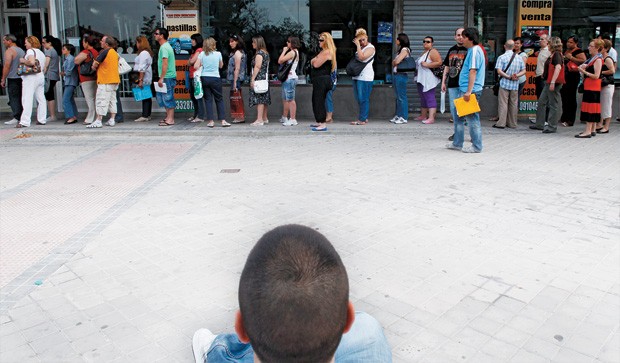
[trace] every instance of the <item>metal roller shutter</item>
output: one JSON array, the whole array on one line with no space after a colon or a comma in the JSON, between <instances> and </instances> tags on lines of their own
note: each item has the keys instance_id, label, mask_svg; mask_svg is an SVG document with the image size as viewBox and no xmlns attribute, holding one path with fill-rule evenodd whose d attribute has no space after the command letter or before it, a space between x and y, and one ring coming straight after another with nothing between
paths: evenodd
<instances>
[{"instance_id":1,"label":"metal roller shutter","mask_svg":"<svg viewBox=\"0 0 620 363\"><path fill-rule=\"evenodd\" d=\"M465 24L465 0L444 0L440 1L432 0L403 0L403 27L404 31L409 37L413 54L417 57L422 53L423 49L421 42L425 36L433 36L436 48L440 53L443 59L446 54L448 49L455 44L454 39L454 31ZM412 111L420 108L420 102L417 92L416 85L410 77L410 85L408 89L409 107L411 112ZM437 87L438 100L441 87Z\"/></svg>"}]
</instances>

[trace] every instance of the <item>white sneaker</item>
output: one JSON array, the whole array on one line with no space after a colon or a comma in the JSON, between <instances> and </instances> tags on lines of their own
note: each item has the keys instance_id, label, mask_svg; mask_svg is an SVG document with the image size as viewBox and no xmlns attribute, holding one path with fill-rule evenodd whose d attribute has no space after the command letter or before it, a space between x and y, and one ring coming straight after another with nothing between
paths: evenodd
<instances>
[{"instance_id":1,"label":"white sneaker","mask_svg":"<svg viewBox=\"0 0 620 363\"><path fill-rule=\"evenodd\" d=\"M480 153L481 151L475 149L473 145L469 145L471 146L463 147L462 152L467 153Z\"/></svg>"},{"instance_id":2,"label":"white sneaker","mask_svg":"<svg viewBox=\"0 0 620 363\"><path fill-rule=\"evenodd\" d=\"M15 125L20 121L15 118L14 118L9 121L4 122L5 125Z\"/></svg>"},{"instance_id":3,"label":"white sneaker","mask_svg":"<svg viewBox=\"0 0 620 363\"><path fill-rule=\"evenodd\" d=\"M287 122L288 120L288 118L284 116L283 115L280 119L280 123L284 123L283 124Z\"/></svg>"},{"instance_id":4,"label":"white sneaker","mask_svg":"<svg viewBox=\"0 0 620 363\"><path fill-rule=\"evenodd\" d=\"M206 354L211 346L216 337L209 329L201 328L194 333L192 343L192 348L194 357L196 363L206 363Z\"/></svg>"},{"instance_id":5,"label":"white sneaker","mask_svg":"<svg viewBox=\"0 0 620 363\"><path fill-rule=\"evenodd\" d=\"M401 117L399 117L393 122L396 124L406 124L407 122L408 121Z\"/></svg>"},{"instance_id":6,"label":"white sneaker","mask_svg":"<svg viewBox=\"0 0 620 363\"><path fill-rule=\"evenodd\" d=\"M456 146L451 142L450 142L446 144L446 148L449 149L456 150L460 150L463 149Z\"/></svg>"},{"instance_id":7,"label":"white sneaker","mask_svg":"<svg viewBox=\"0 0 620 363\"><path fill-rule=\"evenodd\" d=\"M112 118L110 118L106 123L107 126L111 126L111 127L115 126L116 123L114 119Z\"/></svg>"},{"instance_id":8,"label":"white sneaker","mask_svg":"<svg viewBox=\"0 0 620 363\"><path fill-rule=\"evenodd\" d=\"M139 117L139 118L134 120L134 122L146 122L151 120L151 117Z\"/></svg>"},{"instance_id":9,"label":"white sneaker","mask_svg":"<svg viewBox=\"0 0 620 363\"><path fill-rule=\"evenodd\" d=\"M101 128L102 126L102 122L99 120L95 120L95 121L91 123L86 126L88 128Z\"/></svg>"},{"instance_id":10,"label":"white sneaker","mask_svg":"<svg viewBox=\"0 0 620 363\"><path fill-rule=\"evenodd\" d=\"M294 126L298 125L298 122L294 119L290 119L288 120L281 125L285 126Z\"/></svg>"},{"instance_id":11,"label":"white sneaker","mask_svg":"<svg viewBox=\"0 0 620 363\"><path fill-rule=\"evenodd\" d=\"M399 118L400 117L395 115L392 119L388 120L392 123L396 123L394 122L397 121Z\"/></svg>"}]
</instances>

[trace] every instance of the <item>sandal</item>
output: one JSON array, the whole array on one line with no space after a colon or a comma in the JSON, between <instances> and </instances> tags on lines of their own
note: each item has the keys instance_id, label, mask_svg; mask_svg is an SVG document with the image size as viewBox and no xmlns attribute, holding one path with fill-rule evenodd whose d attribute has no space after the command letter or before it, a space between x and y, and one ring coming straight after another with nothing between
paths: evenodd
<instances>
[{"instance_id":1,"label":"sandal","mask_svg":"<svg viewBox=\"0 0 620 363\"><path fill-rule=\"evenodd\" d=\"M204 120L199 118L191 118L193 119L188 122L193 123L199 123L204 122Z\"/></svg>"},{"instance_id":2,"label":"sandal","mask_svg":"<svg viewBox=\"0 0 620 363\"><path fill-rule=\"evenodd\" d=\"M262 121L258 121L258 120L250 124L253 126L263 126L264 124L264 122Z\"/></svg>"},{"instance_id":3,"label":"sandal","mask_svg":"<svg viewBox=\"0 0 620 363\"><path fill-rule=\"evenodd\" d=\"M77 123L77 118L71 118L67 120L63 123L66 124L72 124Z\"/></svg>"},{"instance_id":4,"label":"sandal","mask_svg":"<svg viewBox=\"0 0 620 363\"><path fill-rule=\"evenodd\" d=\"M174 122L170 123L168 121L164 120L162 120L161 122L160 120L159 126L173 126L175 123Z\"/></svg>"},{"instance_id":5,"label":"sandal","mask_svg":"<svg viewBox=\"0 0 620 363\"><path fill-rule=\"evenodd\" d=\"M231 122L234 124L245 123L245 120L235 119Z\"/></svg>"},{"instance_id":6,"label":"sandal","mask_svg":"<svg viewBox=\"0 0 620 363\"><path fill-rule=\"evenodd\" d=\"M349 124L353 125L366 125L367 123L367 121L354 121Z\"/></svg>"},{"instance_id":7,"label":"sandal","mask_svg":"<svg viewBox=\"0 0 620 363\"><path fill-rule=\"evenodd\" d=\"M569 127L572 126L567 123L567 122L563 122L560 124L564 127Z\"/></svg>"}]
</instances>

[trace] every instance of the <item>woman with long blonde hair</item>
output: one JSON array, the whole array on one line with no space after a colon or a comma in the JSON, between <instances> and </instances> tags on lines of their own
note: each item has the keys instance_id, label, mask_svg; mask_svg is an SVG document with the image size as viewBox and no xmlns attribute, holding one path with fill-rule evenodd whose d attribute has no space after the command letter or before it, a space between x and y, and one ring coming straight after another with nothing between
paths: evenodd
<instances>
[{"instance_id":1,"label":"woman with long blonde hair","mask_svg":"<svg viewBox=\"0 0 620 363\"><path fill-rule=\"evenodd\" d=\"M225 112L222 91L222 82L220 77L219 70L224 66L221 53L216 50L216 42L214 38L210 37L203 41L203 52L199 55L195 65L195 69L202 67L201 80L203 91L203 96L206 107L206 119L208 122L207 127L214 127L213 109L212 100L215 100L218 119L221 123L222 127L229 127L231 124L225 121Z\"/></svg>"},{"instance_id":2,"label":"woman with long blonde hair","mask_svg":"<svg viewBox=\"0 0 620 363\"><path fill-rule=\"evenodd\" d=\"M327 131L326 122L327 113L326 108L326 100L328 92L332 89L332 85L331 73L337 69L336 56L336 49L331 33L324 32L319 35L319 43L321 50L318 55L311 59L311 78L313 87L312 96L312 105L316 123L312 128L312 131Z\"/></svg>"},{"instance_id":3,"label":"woman with long blonde hair","mask_svg":"<svg viewBox=\"0 0 620 363\"><path fill-rule=\"evenodd\" d=\"M136 47L138 51L138 55L135 59L133 70L138 72L138 76L137 87L141 88L144 87L150 87L152 80L152 72L153 52L146 36L141 35L136 38ZM152 98L147 98L142 101L142 112L140 117L133 121L140 122L150 121L152 108Z\"/></svg>"}]
</instances>

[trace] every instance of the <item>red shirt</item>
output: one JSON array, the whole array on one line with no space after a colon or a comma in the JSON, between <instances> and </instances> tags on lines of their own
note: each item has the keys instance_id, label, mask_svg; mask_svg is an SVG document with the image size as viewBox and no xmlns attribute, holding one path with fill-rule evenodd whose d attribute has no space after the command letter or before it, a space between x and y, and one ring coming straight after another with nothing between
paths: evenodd
<instances>
[{"instance_id":1,"label":"red shirt","mask_svg":"<svg viewBox=\"0 0 620 363\"><path fill-rule=\"evenodd\" d=\"M83 53L86 54L87 58L84 62L93 61L98 55L99 54L97 50L93 48L87 50L86 49L79 53ZM79 78L80 83L88 81L96 81L97 77L96 78L96 73L92 76L84 76L78 72Z\"/></svg>"}]
</instances>

